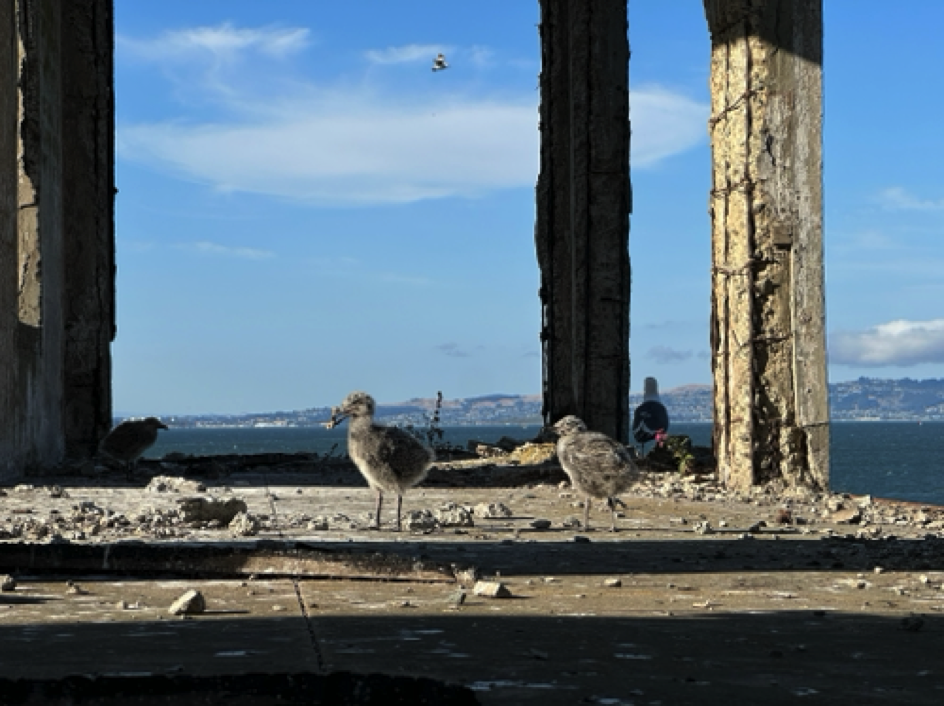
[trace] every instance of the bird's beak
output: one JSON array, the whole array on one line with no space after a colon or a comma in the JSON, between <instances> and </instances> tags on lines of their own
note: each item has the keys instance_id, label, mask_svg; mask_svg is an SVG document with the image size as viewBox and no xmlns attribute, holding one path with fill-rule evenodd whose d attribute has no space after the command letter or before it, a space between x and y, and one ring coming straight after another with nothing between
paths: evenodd
<instances>
[{"instance_id":1,"label":"bird's beak","mask_svg":"<svg viewBox=\"0 0 944 706\"><path fill-rule=\"evenodd\" d=\"M161 423L162 424L159 424L158 428L166 430L170 428L165 424Z\"/></svg>"},{"instance_id":2,"label":"bird's beak","mask_svg":"<svg viewBox=\"0 0 944 706\"><path fill-rule=\"evenodd\" d=\"M350 416L350 414L344 412L341 408L333 407L331 417L328 421L320 423L327 429L330 429L335 427Z\"/></svg>"}]
</instances>

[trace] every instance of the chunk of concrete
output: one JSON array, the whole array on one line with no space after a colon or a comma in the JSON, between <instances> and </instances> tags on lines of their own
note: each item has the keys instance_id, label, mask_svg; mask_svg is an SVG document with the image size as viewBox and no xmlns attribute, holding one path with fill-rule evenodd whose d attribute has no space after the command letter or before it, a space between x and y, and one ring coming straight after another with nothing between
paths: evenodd
<instances>
[{"instance_id":1,"label":"chunk of concrete","mask_svg":"<svg viewBox=\"0 0 944 706\"><path fill-rule=\"evenodd\" d=\"M478 596L482 596L492 598L510 598L512 594L505 584L495 581L477 581L473 589L473 593Z\"/></svg>"},{"instance_id":2,"label":"chunk of concrete","mask_svg":"<svg viewBox=\"0 0 944 706\"><path fill-rule=\"evenodd\" d=\"M186 522L206 522L217 520L221 523L227 525L231 522L238 513L247 513L247 505L242 499L234 497L219 499L211 497L190 497L178 500L182 519Z\"/></svg>"},{"instance_id":3,"label":"chunk of concrete","mask_svg":"<svg viewBox=\"0 0 944 706\"><path fill-rule=\"evenodd\" d=\"M190 615L203 613L206 609L206 602L204 597L200 591L192 589L183 594L169 607L168 612L173 615Z\"/></svg>"}]
</instances>

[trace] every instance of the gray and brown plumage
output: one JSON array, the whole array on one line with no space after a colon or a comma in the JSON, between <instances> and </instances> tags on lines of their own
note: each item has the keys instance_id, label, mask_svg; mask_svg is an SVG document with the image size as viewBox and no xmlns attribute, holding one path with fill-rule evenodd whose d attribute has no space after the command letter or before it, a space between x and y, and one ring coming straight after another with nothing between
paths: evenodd
<instances>
[{"instance_id":1,"label":"gray and brown plumage","mask_svg":"<svg viewBox=\"0 0 944 706\"><path fill-rule=\"evenodd\" d=\"M377 496L374 527L379 529L381 512L384 492L395 493L397 497L396 529L401 530L402 495L409 489L423 480L435 458L434 452L404 430L374 423L373 418L376 407L374 399L367 392L350 392L337 411L340 417L332 416L332 425L349 417L348 452L357 467Z\"/></svg>"},{"instance_id":2,"label":"gray and brown plumage","mask_svg":"<svg viewBox=\"0 0 944 706\"><path fill-rule=\"evenodd\" d=\"M123 421L112 429L101 442L100 449L105 454L124 465L129 476L134 469L140 456L157 441L158 430L168 428L161 420L155 417L148 417L143 419Z\"/></svg>"},{"instance_id":3,"label":"gray and brown plumage","mask_svg":"<svg viewBox=\"0 0 944 706\"><path fill-rule=\"evenodd\" d=\"M592 498L605 499L611 512L612 530L616 532L616 504L620 502L617 496L629 488L638 475L638 470L628 450L620 443L602 433L589 431L583 421L571 414L561 419L552 427L559 435L557 446L557 455L574 488L586 496L584 519L584 527L589 529L589 515Z\"/></svg>"}]
</instances>

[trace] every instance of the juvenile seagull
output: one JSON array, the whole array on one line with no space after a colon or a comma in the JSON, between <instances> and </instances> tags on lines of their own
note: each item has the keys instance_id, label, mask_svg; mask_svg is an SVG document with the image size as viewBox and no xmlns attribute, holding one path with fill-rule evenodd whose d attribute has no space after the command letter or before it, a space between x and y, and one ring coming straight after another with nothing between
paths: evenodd
<instances>
[{"instance_id":1,"label":"juvenile seagull","mask_svg":"<svg viewBox=\"0 0 944 706\"><path fill-rule=\"evenodd\" d=\"M635 439L644 449L647 442L655 440L659 444L665 437L669 427L669 419L667 411L660 399L657 380L653 377L646 377L644 383L644 392L643 401L635 410L632 423L632 432Z\"/></svg>"},{"instance_id":2,"label":"juvenile seagull","mask_svg":"<svg viewBox=\"0 0 944 706\"><path fill-rule=\"evenodd\" d=\"M434 72L442 70L447 69L449 66L446 61L443 53L439 53L433 61L432 71Z\"/></svg>"},{"instance_id":3,"label":"juvenile seagull","mask_svg":"<svg viewBox=\"0 0 944 706\"><path fill-rule=\"evenodd\" d=\"M341 416L333 415L331 425L336 424L346 418L350 418L348 436L348 452L357 467L377 495L374 528L379 529L383 497L383 492L397 493L396 529L401 530L402 495L425 478L430 466L435 459L434 453L402 429L375 424L373 418L376 406L373 398L365 392L350 392L336 412Z\"/></svg>"},{"instance_id":4,"label":"juvenile seagull","mask_svg":"<svg viewBox=\"0 0 944 706\"><path fill-rule=\"evenodd\" d=\"M611 530L616 532L616 504L621 503L616 497L626 490L635 479L638 471L628 450L621 444L602 433L588 431L584 422L575 416L569 414L551 427L560 435L557 445L557 455L574 488L586 495L584 518L584 528L589 529L589 515L592 498L604 499L611 512Z\"/></svg>"},{"instance_id":5,"label":"juvenile seagull","mask_svg":"<svg viewBox=\"0 0 944 706\"><path fill-rule=\"evenodd\" d=\"M144 419L123 421L112 429L101 442L100 449L105 454L124 465L126 473L130 476L136 467L138 458L157 441L158 430L169 428L156 417L148 417Z\"/></svg>"}]
</instances>

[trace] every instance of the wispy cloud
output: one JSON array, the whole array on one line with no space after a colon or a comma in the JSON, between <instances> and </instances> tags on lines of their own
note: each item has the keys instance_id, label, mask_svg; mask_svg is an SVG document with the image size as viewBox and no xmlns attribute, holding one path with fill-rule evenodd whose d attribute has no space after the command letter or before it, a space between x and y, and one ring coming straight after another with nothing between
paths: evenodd
<instances>
[{"instance_id":1,"label":"wispy cloud","mask_svg":"<svg viewBox=\"0 0 944 706\"><path fill-rule=\"evenodd\" d=\"M830 363L871 367L897 366L904 367L927 363L944 363L944 318L925 321L897 320L875 326L864 331L836 332L830 336L828 349Z\"/></svg>"},{"instance_id":2,"label":"wispy cloud","mask_svg":"<svg viewBox=\"0 0 944 706\"><path fill-rule=\"evenodd\" d=\"M174 61L188 55L188 82L182 90L194 95L205 81L206 89L199 100L217 102L215 120L200 122L187 113L163 122L118 125L118 156L224 192L256 193L322 206L354 206L403 203L449 197L475 198L494 190L533 187L539 169L538 95L533 92L517 96L440 92L409 96L355 80L331 87L300 79L287 82L260 81L258 72L213 69L214 62L238 63L237 57L254 52L286 58L307 44L307 30L270 28L240 29L227 26L181 30L154 39L131 42L137 53L154 61ZM633 167L643 169L704 142L708 106L661 86L642 86L631 93ZM370 51L366 56L374 64L429 60L442 46L415 44ZM457 48L470 62L483 64L493 60L488 47ZM175 58L165 59L161 49L176 46Z\"/></svg>"},{"instance_id":3,"label":"wispy cloud","mask_svg":"<svg viewBox=\"0 0 944 706\"><path fill-rule=\"evenodd\" d=\"M879 202L882 207L889 210L929 211L944 210L944 199L922 199L902 187L897 186L884 189L879 195Z\"/></svg>"},{"instance_id":4,"label":"wispy cloud","mask_svg":"<svg viewBox=\"0 0 944 706\"><path fill-rule=\"evenodd\" d=\"M710 106L659 85L648 85L632 90L630 94L630 115L633 133L631 143L631 162L633 167L648 167L676 154L683 152L707 141L707 122Z\"/></svg>"},{"instance_id":5,"label":"wispy cloud","mask_svg":"<svg viewBox=\"0 0 944 706\"><path fill-rule=\"evenodd\" d=\"M470 355L468 352L462 349L454 341L436 346L437 350L450 357L469 357Z\"/></svg>"},{"instance_id":6,"label":"wispy cloud","mask_svg":"<svg viewBox=\"0 0 944 706\"><path fill-rule=\"evenodd\" d=\"M439 53L450 52L453 48L447 45L431 44L407 44L409 45L394 46L383 49L368 50L365 55L368 61L375 64L396 64L418 62L430 62Z\"/></svg>"},{"instance_id":7,"label":"wispy cloud","mask_svg":"<svg viewBox=\"0 0 944 706\"><path fill-rule=\"evenodd\" d=\"M199 58L195 55L211 56L217 60L233 59L248 53L256 53L275 58L284 58L309 46L309 30L305 28L284 28L272 26L256 28L238 28L228 23L212 27L196 27L167 31L154 38L140 39L118 34L116 41L121 51L138 58L165 63Z\"/></svg>"},{"instance_id":8,"label":"wispy cloud","mask_svg":"<svg viewBox=\"0 0 944 706\"><path fill-rule=\"evenodd\" d=\"M275 253L270 251L245 247L232 247L206 241L199 241L179 245L178 247L189 250L210 255L230 257L253 260L269 259L275 257Z\"/></svg>"},{"instance_id":9,"label":"wispy cloud","mask_svg":"<svg viewBox=\"0 0 944 706\"><path fill-rule=\"evenodd\" d=\"M650 348L646 355L647 358L657 363L661 364L682 362L690 359L693 355L692 350L687 350L683 351L660 345Z\"/></svg>"}]
</instances>

